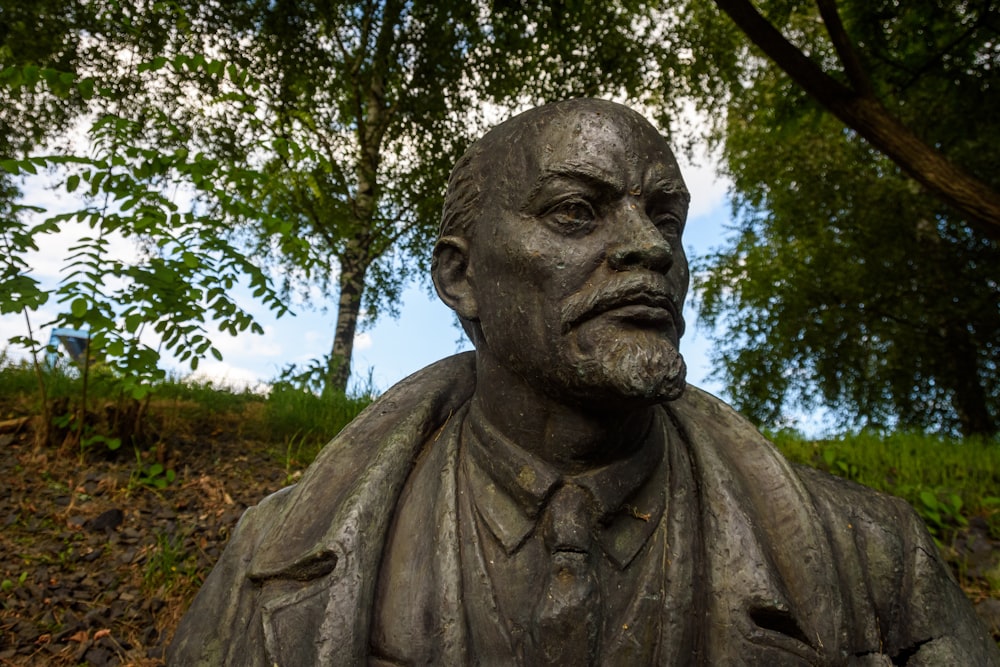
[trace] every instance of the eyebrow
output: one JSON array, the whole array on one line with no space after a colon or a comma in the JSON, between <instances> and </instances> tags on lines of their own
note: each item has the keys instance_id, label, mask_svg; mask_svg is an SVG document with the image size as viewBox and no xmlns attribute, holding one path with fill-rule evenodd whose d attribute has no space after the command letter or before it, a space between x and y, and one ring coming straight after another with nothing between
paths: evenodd
<instances>
[{"instance_id":1,"label":"eyebrow","mask_svg":"<svg viewBox=\"0 0 1000 667\"><path fill-rule=\"evenodd\" d=\"M679 180L675 179L659 178L650 186L650 191L669 196L683 198L686 203L690 203L691 196L690 192Z\"/></svg>"},{"instance_id":2,"label":"eyebrow","mask_svg":"<svg viewBox=\"0 0 1000 667\"><path fill-rule=\"evenodd\" d=\"M619 193L624 192L626 188L624 180L609 172L595 168L585 163L569 163L553 168L546 168L536 181L525 199L529 202L550 182L558 180L570 180L582 182L600 189L610 189Z\"/></svg>"}]
</instances>

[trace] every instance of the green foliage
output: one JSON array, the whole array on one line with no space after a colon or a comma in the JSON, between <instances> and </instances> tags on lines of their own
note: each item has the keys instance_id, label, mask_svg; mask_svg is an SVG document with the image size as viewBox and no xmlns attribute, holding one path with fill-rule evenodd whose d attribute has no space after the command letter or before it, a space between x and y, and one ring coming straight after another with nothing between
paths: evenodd
<instances>
[{"instance_id":1,"label":"green foliage","mask_svg":"<svg viewBox=\"0 0 1000 667\"><path fill-rule=\"evenodd\" d=\"M645 75L657 61L649 54L669 49L652 35L655 25L652 4L627 0L573 3L571 8L540 2L488 5L481 3L384 0L319 4L284 2L233 6L212 16L232 29L212 29L217 49L266 84L251 93L227 98L233 107L256 109L234 124L227 115L213 134L212 147L228 156L260 155L270 179L248 185L241 193L281 222L277 242L273 242L271 228L248 217L245 230L256 251L281 267L286 289L306 294L310 285L338 298L337 323L324 381L339 392L347 388L355 332L363 309L369 322L385 312L395 315L400 291L416 269L428 266L447 176L458 156L484 125L482 108L491 102L509 107L579 94L625 94L634 99L650 97Z\"/></svg>"},{"instance_id":2,"label":"green foliage","mask_svg":"<svg viewBox=\"0 0 1000 667\"><path fill-rule=\"evenodd\" d=\"M0 592L7 593L24 584L27 579L28 573L27 571L23 571L18 577L16 581L9 579L4 579L0 584Z\"/></svg>"},{"instance_id":3,"label":"green foliage","mask_svg":"<svg viewBox=\"0 0 1000 667\"><path fill-rule=\"evenodd\" d=\"M968 522L961 512L963 505L961 497L955 493L935 493L929 490L919 492L919 504L916 509L924 518L932 535L940 539L944 538L947 532L953 531L955 527L962 527L967 526Z\"/></svg>"},{"instance_id":4,"label":"green foliage","mask_svg":"<svg viewBox=\"0 0 1000 667\"><path fill-rule=\"evenodd\" d=\"M278 314L286 311L283 303L271 289L267 277L243 252L225 239L218 211L241 210L245 205L229 196L226 189L234 178L246 178L246 171L230 172L216 161L181 146L168 153L141 147L147 131L177 132L167 112L152 109L143 125L111 114L99 118L90 129L90 140L99 152L93 156L56 156L9 161L3 166L17 176L38 167L68 170L64 186L71 191L83 182L90 205L78 211L52 216L27 231L17 224L3 232L9 253L5 270L16 280L31 284L18 295L2 294L5 311L35 308L53 297L65 307L53 324L90 331L92 354L120 373L123 390L140 400L148 383L164 377L158 366L159 351L141 340L146 328L155 332L164 350L173 351L194 370L206 355L222 358L207 336L206 324L212 320L220 330L235 335L248 329L261 334L262 330L231 296L231 289L243 279ZM44 291L28 274L22 255L71 223L84 223L91 231L71 246L62 283L54 290ZM215 207L210 211L193 203L184 211L168 195L184 187L211 198ZM139 258L121 259L108 252L112 239L120 237L140 244Z\"/></svg>"},{"instance_id":5,"label":"green foliage","mask_svg":"<svg viewBox=\"0 0 1000 667\"><path fill-rule=\"evenodd\" d=\"M158 592L171 589L180 578L192 576L197 570L197 564L193 556L184 550L184 541L183 536L158 533L156 537L156 545L148 548L143 573L143 579L145 587L149 593Z\"/></svg>"},{"instance_id":6,"label":"green foliage","mask_svg":"<svg viewBox=\"0 0 1000 667\"><path fill-rule=\"evenodd\" d=\"M141 466L141 458L137 456L137 463L139 466L136 470L136 484L160 490L164 489L176 479L176 474L174 470L166 468L161 463L155 462L146 466Z\"/></svg>"},{"instance_id":7,"label":"green foliage","mask_svg":"<svg viewBox=\"0 0 1000 667\"><path fill-rule=\"evenodd\" d=\"M292 468L305 467L327 442L374 400L376 392L370 378L348 394L317 394L304 385L289 379L276 381L263 393L217 385L212 382L170 375L150 388L144 410L150 423L143 439L131 442L134 447L148 447L165 439L177 442L219 437L251 439L281 445L281 455ZM81 452L112 454L116 451L135 451L137 458L131 485L161 488L175 481L176 473L157 463L148 463L137 449L120 449L121 439L114 437L113 410L108 407L118 405L119 389L113 381L104 382L99 378L91 384L91 400L103 409L87 413ZM0 417L34 414L37 410L33 370L28 362L14 362L0 351ZM81 391L82 377L61 365L46 371L52 398L63 406ZM53 419L60 432L71 429L78 417L76 410L57 414Z\"/></svg>"},{"instance_id":8,"label":"green foliage","mask_svg":"<svg viewBox=\"0 0 1000 667\"><path fill-rule=\"evenodd\" d=\"M1000 538L1000 497L996 494L1000 486L1000 447L993 441L958 440L901 432L883 435L868 431L829 440L810 441L789 430L772 434L772 440L790 461L812 466L907 500L925 520L931 533L938 539L946 542L957 528L964 527L973 516L985 517L994 537Z\"/></svg>"},{"instance_id":9,"label":"green foliage","mask_svg":"<svg viewBox=\"0 0 1000 667\"><path fill-rule=\"evenodd\" d=\"M957 213L914 184L900 169L819 107L771 63L760 58L712 10L702 9L696 18L713 27L697 45L702 51L701 78L719 77L700 93L707 106L719 112L714 130L733 189L734 207L740 221L729 243L695 265L695 281L703 322L726 330L714 355L716 377L727 383L733 404L760 424L779 426L790 411L826 406L840 418L842 427L913 428L990 437L1000 426L1000 288L994 268L1000 264L1000 244L981 235ZM1000 61L992 45L1000 34L981 3L910 3L905 7L841 0L837 5L878 96L903 123L928 143L996 187L1000 118L992 110L1000 101ZM838 57L813 2L758 2L767 17L824 68L835 67Z\"/></svg>"},{"instance_id":10,"label":"green foliage","mask_svg":"<svg viewBox=\"0 0 1000 667\"><path fill-rule=\"evenodd\" d=\"M77 193L82 209L43 217L44 210L9 204L11 218L0 233L0 246L5 250L0 261L0 313L23 312L29 325L29 335L10 340L31 349L37 366L42 344L34 338L29 312L53 301L63 308L49 324L88 331L90 336L76 423L81 446L102 442L113 449L121 440L84 432L91 369L97 362L122 396L138 402L165 376L159 362L162 351L172 352L194 370L206 356L222 359L209 337L208 324L232 335L263 330L233 297L232 289L242 283L280 315L287 310L262 269L229 238L227 220L250 213L247 203L232 194L237 185L261 176L246 168L222 163L193 148L189 135L167 107L143 108L141 119L128 116L113 80L95 90L93 80L61 75L56 79L30 65L5 68L7 86L33 85L35 75L49 83L58 79L83 90L105 109L91 123L87 137L92 150L86 155L60 154L2 160L0 166L10 177L25 177L44 170L59 180L67 194ZM84 230L69 249L60 284L48 288L32 276L26 255L51 241L46 238L71 229ZM152 78L161 70L201 69L235 80L241 71L203 58L183 55L134 68ZM127 258L111 251L111 243L123 240L136 246L136 255ZM39 369L38 388L42 404L51 399ZM154 87L165 82L151 79L147 82Z\"/></svg>"},{"instance_id":11,"label":"green foliage","mask_svg":"<svg viewBox=\"0 0 1000 667\"><path fill-rule=\"evenodd\" d=\"M372 395L364 392L354 396L336 392L317 394L288 382L278 382L272 385L265 404L264 420L267 438L274 442L284 442L290 447L294 444L300 451L295 457L302 463L309 463L318 450L361 412L373 399ZM301 451L311 451L310 455L302 455Z\"/></svg>"},{"instance_id":12,"label":"green foliage","mask_svg":"<svg viewBox=\"0 0 1000 667\"><path fill-rule=\"evenodd\" d=\"M235 388L206 379L187 377L176 374L168 374L166 380L155 388L157 398L166 401L174 401L195 404L205 409L206 413L239 413L265 401L264 396L253 391L249 387Z\"/></svg>"},{"instance_id":13,"label":"green foliage","mask_svg":"<svg viewBox=\"0 0 1000 667\"><path fill-rule=\"evenodd\" d=\"M658 23L658 4L638 0L608 0L557 6L542 2L503 4L431 1L220 3L177 1L132 4L44 0L35 8L13 7L14 28L0 35L9 58L0 57L0 89L12 96L4 119L37 119L38 132L26 132L15 150L1 152L10 190L0 193L0 206L14 201L12 179L55 167L62 170L64 191L94 198L95 206L11 238L11 256L18 259L36 240L73 220L87 223L93 231L73 249L69 276L58 295L42 290L24 266L3 267L7 294L0 294L0 308L36 307L55 296L70 318L92 326L96 349L137 378L126 390L137 393L152 377L155 355L135 343L144 329L155 328L166 346L194 365L207 354L216 354L202 324L213 319L230 332L253 326L226 296L230 277L243 276L257 295L278 308L257 262L281 277L283 294L318 292L338 296L338 319L325 382L342 392L347 386L353 341L363 306L369 322L383 312L396 313L399 293L416 268L427 266L448 173L457 156L486 123L483 109L492 103L505 109L572 95L615 95L648 102L660 99L647 78L673 54ZM31 150L66 126L61 122L89 110L98 115L90 137L95 155L40 158ZM142 238L145 255L137 265L108 265L109 241L116 235ZM177 192L193 196L198 206L179 206ZM107 325L114 319L125 324L122 337ZM33 33L40 37L36 49L26 47Z\"/></svg>"}]
</instances>

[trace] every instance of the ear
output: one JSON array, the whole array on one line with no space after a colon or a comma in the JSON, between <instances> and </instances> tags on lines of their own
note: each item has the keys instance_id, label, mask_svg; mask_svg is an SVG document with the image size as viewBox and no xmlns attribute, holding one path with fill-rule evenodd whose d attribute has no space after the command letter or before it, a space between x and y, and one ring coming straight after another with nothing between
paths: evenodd
<instances>
[{"instance_id":1,"label":"ear","mask_svg":"<svg viewBox=\"0 0 1000 667\"><path fill-rule=\"evenodd\" d=\"M432 264L432 278L439 297L463 319L471 321L478 321L478 306L473 287L473 276L471 268L468 242L463 238L455 236L446 236L439 239L434 248Z\"/></svg>"}]
</instances>

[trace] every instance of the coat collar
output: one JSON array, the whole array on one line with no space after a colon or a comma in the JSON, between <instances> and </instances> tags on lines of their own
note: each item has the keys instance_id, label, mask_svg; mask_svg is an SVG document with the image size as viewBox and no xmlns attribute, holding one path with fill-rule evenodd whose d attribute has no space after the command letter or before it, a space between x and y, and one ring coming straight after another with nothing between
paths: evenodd
<instances>
[{"instance_id":1,"label":"coat collar","mask_svg":"<svg viewBox=\"0 0 1000 667\"><path fill-rule=\"evenodd\" d=\"M627 567L655 530L664 511L667 487L665 471L660 468L664 458L664 430L659 410L655 415L639 449L627 458L575 475L562 475L557 469L509 440L489 423L473 401L463 431L463 449L467 454L476 507L491 532L509 554L516 552L535 528L541 511L557 489L565 483L575 484L587 490L593 503L592 532L602 548L619 568Z\"/></svg>"}]
</instances>

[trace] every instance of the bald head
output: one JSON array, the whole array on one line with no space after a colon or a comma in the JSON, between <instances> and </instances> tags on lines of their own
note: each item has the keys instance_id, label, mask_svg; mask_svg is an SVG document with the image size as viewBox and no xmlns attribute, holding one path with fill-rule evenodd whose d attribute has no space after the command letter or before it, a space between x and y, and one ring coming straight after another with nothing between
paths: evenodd
<instances>
[{"instance_id":1,"label":"bald head","mask_svg":"<svg viewBox=\"0 0 1000 667\"><path fill-rule=\"evenodd\" d=\"M537 185L538 177L559 147L586 141L592 143L595 152L609 149L608 143L619 143L622 136L634 139L628 150L633 161L649 160L652 153L667 153L676 168L676 161L662 136L644 117L628 107L605 100L582 98L562 101L530 109L494 127L471 146L456 164L449 179L439 236L469 237L479 217L502 206L508 208ZM677 168L675 178L678 189L685 189Z\"/></svg>"}]
</instances>

